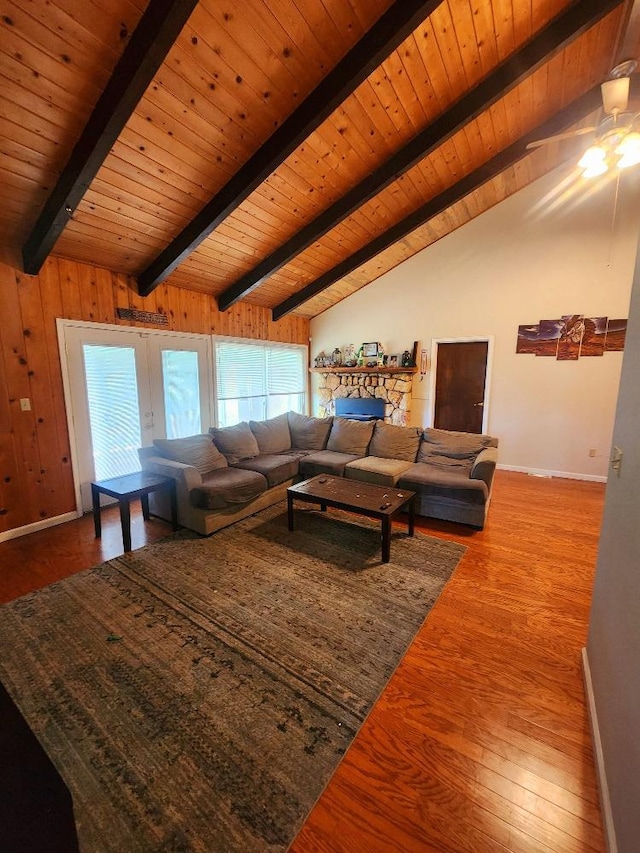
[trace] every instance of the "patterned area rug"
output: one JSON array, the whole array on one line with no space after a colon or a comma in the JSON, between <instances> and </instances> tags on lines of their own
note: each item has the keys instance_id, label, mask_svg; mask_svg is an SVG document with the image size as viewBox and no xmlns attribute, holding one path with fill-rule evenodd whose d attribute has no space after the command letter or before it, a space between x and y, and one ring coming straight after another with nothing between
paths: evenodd
<instances>
[{"instance_id":1,"label":"patterned area rug","mask_svg":"<svg viewBox=\"0 0 640 853\"><path fill-rule=\"evenodd\" d=\"M289 534L282 504L204 539L186 531L98 566L0 607L0 677L72 791L81 850L87 853L283 851L290 844L463 554L465 547L417 534L412 540L400 529L393 533L390 564L381 564L379 525L332 511L296 510L296 531Z\"/></svg>"}]
</instances>

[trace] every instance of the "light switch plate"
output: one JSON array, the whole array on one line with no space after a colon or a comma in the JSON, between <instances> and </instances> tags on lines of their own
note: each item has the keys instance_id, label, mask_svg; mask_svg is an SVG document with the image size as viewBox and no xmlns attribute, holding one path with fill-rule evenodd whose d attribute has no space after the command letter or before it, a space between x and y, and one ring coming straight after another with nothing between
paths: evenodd
<instances>
[{"instance_id":1,"label":"light switch plate","mask_svg":"<svg viewBox=\"0 0 640 853\"><path fill-rule=\"evenodd\" d=\"M22 411L31 411L31 403L29 398L20 398L20 407Z\"/></svg>"}]
</instances>

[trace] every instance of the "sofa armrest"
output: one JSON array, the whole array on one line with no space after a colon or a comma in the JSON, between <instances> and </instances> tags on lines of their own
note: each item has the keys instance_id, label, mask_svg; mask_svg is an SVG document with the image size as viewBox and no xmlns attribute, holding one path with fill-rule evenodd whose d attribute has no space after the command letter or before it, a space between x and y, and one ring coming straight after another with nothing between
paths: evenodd
<instances>
[{"instance_id":1,"label":"sofa armrest","mask_svg":"<svg viewBox=\"0 0 640 853\"><path fill-rule=\"evenodd\" d=\"M470 478L484 480L490 493L493 478L497 462L497 448L493 447L489 447L482 450L478 455L475 460L470 473Z\"/></svg>"},{"instance_id":2,"label":"sofa armrest","mask_svg":"<svg viewBox=\"0 0 640 853\"><path fill-rule=\"evenodd\" d=\"M182 487L187 493L193 488L202 485L202 478L199 472L195 467L171 460L158 456L146 456L142 461L142 467L146 471L160 475L170 477L176 480L178 488Z\"/></svg>"}]
</instances>

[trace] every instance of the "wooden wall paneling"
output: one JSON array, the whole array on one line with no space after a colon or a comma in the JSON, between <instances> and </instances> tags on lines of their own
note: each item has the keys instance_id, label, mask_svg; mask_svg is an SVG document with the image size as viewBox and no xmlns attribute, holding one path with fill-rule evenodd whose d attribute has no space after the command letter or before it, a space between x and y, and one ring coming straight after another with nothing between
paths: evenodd
<instances>
[{"instance_id":1,"label":"wooden wall paneling","mask_svg":"<svg viewBox=\"0 0 640 853\"><path fill-rule=\"evenodd\" d=\"M34 410L23 412L20 407L20 399L32 397L28 363L22 325L17 275L11 268L1 265L0 270L0 284L3 295L3 322L0 330L9 399L14 447L19 477L22 487L22 504L16 507L9 507L3 522L12 526L20 526L40 519L40 491L38 482L40 466L36 435Z\"/></svg>"},{"instance_id":2,"label":"wooden wall paneling","mask_svg":"<svg viewBox=\"0 0 640 853\"><path fill-rule=\"evenodd\" d=\"M64 316L58 263L56 258L50 258L45 264L38 277L41 303L44 320L44 334L47 350L50 390L54 408L55 426L57 437L60 469L62 473L66 491L69 496L69 506L73 508L75 496L71 463L70 443L67 423L60 355L58 341L56 319Z\"/></svg>"},{"instance_id":3,"label":"wooden wall paneling","mask_svg":"<svg viewBox=\"0 0 640 853\"><path fill-rule=\"evenodd\" d=\"M89 321L97 322L98 308L98 296L96 268L88 265L80 265L78 268L78 278L82 318Z\"/></svg>"},{"instance_id":4,"label":"wooden wall paneling","mask_svg":"<svg viewBox=\"0 0 640 853\"><path fill-rule=\"evenodd\" d=\"M104 268L96 267L95 270L97 289L97 322L111 324L116 322L113 282L112 273Z\"/></svg>"},{"instance_id":5,"label":"wooden wall paneling","mask_svg":"<svg viewBox=\"0 0 640 853\"><path fill-rule=\"evenodd\" d=\"M155 290L156 302L156 309L158 312L166 315L168 323L166 327L168 329L172 329L172 317L169 310L169 303L168 294L169 284L165 281L160 284Z\"/></svg>"},{"instance_id":6,"label":"wooden wall paneling","mask_svg":"<svg viewBox=\"0 0 640 853\"><path fill-rule=\"evenodd\" d=\"M58 261L58 265L60 280L60 288L62 299L63 309L65 318L73 320L80 320L84 319L83 315L79 283L79 266L76 262L61 258Z\"/></svg>"},{"instance_id":7,"label":"wooden wall paneling","mask_svg":"<svg viewBox=\"0 0 640 853\"><path fill-rule=\"evenodd\" d=\"M9 388L8 364L1 327L0 328L0 532L21 525L24 520L23 512L26 505L23 482L20 476L20 467L18 461L17 444L13 422L12 399ZM7 279L6 273L9 268L0 263L0 286L4 287Z\"/></svg>"},{"instance_id":8,"label":"wooden wall paneling","mask_svg":"<svg viewBox=\"0 0 640 853\"><path fill-rule=\"evenodd\" d=\"M125 276L127 290L129 301L129 307L136 310L154 312L156 311L156 297L152 296L145 298L138 293L135 278L129 276ZM155 324L137 323L137 325L148 325L155 326Z\"/></svg>"},{"instance_id":9,"label":"wooden wall paneling","mask_svg":"<svg viewBox=\"0 0 640 853\"><path fill-rule=\"evenodd\" d=\"M69 456L67 441L60 443L58 431L57 412L54 395L62 392L59 365L54 359L55 351L50 354L47 330L52 318L44 316L40 282L36 277L20 274L16 276L26 359L28 363L28 373L33 421L34 441L30 443L29 451L35 451L36 456L33 460L34 481L37 488L39 518L55 516L74 508L74 498L69 478L65 474L62 459ZM68 462L66 466L69 475Z\"/></svg>"},{"instance_id":10,"label":"wooden wall paneling","mask_svg":"<svg viewBox=\"0 0 640 853\"><path fill-rule=\"evenodd\" d=\"M178 288L169 285L167 289L166 300L167 301L170 329L173 331L180 331L180 313L181 309L179 297L180 291Z\"/></svg>"}]
</instances>

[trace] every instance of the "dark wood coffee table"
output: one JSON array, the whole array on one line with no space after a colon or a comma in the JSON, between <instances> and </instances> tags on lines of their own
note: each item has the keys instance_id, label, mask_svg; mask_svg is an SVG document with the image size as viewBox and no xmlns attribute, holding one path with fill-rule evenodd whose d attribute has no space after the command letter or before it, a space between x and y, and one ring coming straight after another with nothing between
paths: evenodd
<instances>
[{"instance_id":1,"label":"dark wood coffee table","mask_svg":"<svg viewBox=\"0 0 640 853\"><path fill-rule=\"evenodd\" d=\"M287 488L288 529L292 531L294 527L293 502L297 500L320 505L321 511L326 511L327 507L333 507L380 520L381 524L382 561L388 564L390 557L391 519L402 510L406 508L408 512L408 536L414 536L414 492L394 487L382 487L346 478L329 475L318 475L310 479Z\"/></svg>"}]
</instances>

